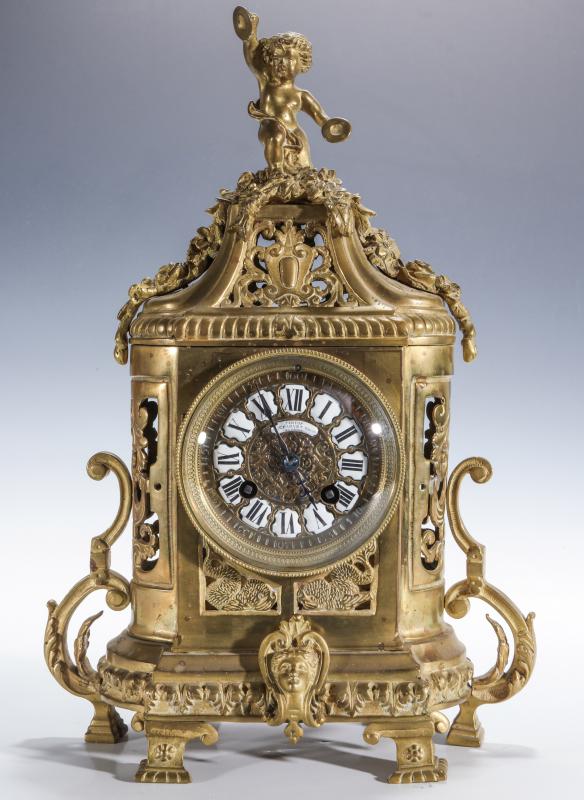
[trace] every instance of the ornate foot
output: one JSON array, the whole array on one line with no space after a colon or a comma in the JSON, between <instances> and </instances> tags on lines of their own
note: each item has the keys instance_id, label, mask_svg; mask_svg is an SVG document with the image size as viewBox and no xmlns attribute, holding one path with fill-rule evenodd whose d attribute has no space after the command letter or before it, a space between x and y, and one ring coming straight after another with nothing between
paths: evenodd
<instances>
[{"instance_id":1,"label":"ornate foot","mask_svg":"<svg viewBox=\"0 0 584 800\"><path fill-rule=\"evenodd\" d=\"M120 741L126 734L127 728L114 709L101 700L99 676L87 658L91 625L101 615L102 611L90 617L82 624L74 644L74 659L70 654L67 642L67 636L70 619L83 600L94 591L101 589L106 591L106 603L114 610L123 610L130 602L130 587L125 578L110 569L110 549L127 524L131 507L131 480L127 468L116 456L106 453L98 453L91 458L87 466L88 473L94 480L100 480L111 471L116 475L120 489L120 503L114 522L102 535L94 538L91 543L89 574L75 585L58 605L54 600L48 602L49 616L45 632L44 651L47 666L59 684L73 694L88 700L93 704L95 713L86 735L86 741L111 743Z\"/></svg>"},{"instance_id":2,"label":"ornate foot","mask_svg":"<svg viewBox=\"0 0 584 800\"><path fill-rule=\"evenodd\" d=\"M477 716L476 709L467 701L460 706L459 712L452 724L446 740L451 745L470 747L480 747L484 738L484 729Z\"/></svg>"},{"instance_id":3,"label":"ornate foot","mask_svg":"<svg viewBox=\"0 0 584 800\"><path fill-rule=\"evenodd\" d=\"M148 739L148 757L141 762L135 777L136 781L150 783L191 783L190 773L184 768L183 758L187 742L193 739L200 739L204 745L211 745L217 742L218 734L215 728L209 724L204 722L182 723L178 722L169 727L146 720L145 727L145 732Z\"/></svg>"},{"instance_id":4,"label":"ornate foot","mask_svg":"<svg viewBox=\"0 0 584 800\"><path fill-rule=\"evenodd\" d=\"M275 701L269 704L264 719L271 725L279 725L286 722L285 734L294 745L303 734L300 722L316 728L324 722L326 715L324 705L318 698L327 677L330 659L328 646L321 635L312 631L310 621L296 614L288 621L282 621L277 630L265 637L260 646L258 657L261 672L268 690L268 695Z\"/></svg>"},{"instance_id":5,"label":"ornate foot","mask_svg":"<svg viewBox=\"0 0 584 800\"><path fill-rule=\"evenodd\" d=\"M496 663L487 673L472 680L470 697L460 706L460 711L453 723L447 738L449 744L473 747L480 747L484 733L475 711L481 704L501 702L513 696L525 686L531 675L535 661L536 649L533 621L535 615L531 613L524 617L516 605L502 592L485 580L485 548L470 535L461 519L458 501L461 480L468 473L476 483L486 483L493 473L490 463L484 459L476 457L467 459L459 464L452 473L447 487L446 502L449 521L453 536L467 557L467 578L451 587L445 595L445 609L452 617L463 618L470 608L469 597L476 597L484 600L502 616L511 629L514 641L514 655L508 669L509 647L505 633L500 624L486 615L497 636L498 646Z\"/></svg>"},{"instance_id":6,"label":"ornate foot","mask_svg":"<svg viewBox=\"0 0 584 800\"><path fill-rule=\"evenodd\" d=\"M447 776L447 763L446 759L435 757L432 739L435 723L431 718L423 717L417 719L391 720L387 722L379 722L371 723L365 728L364 739L368 744L377 744L381 738L391 738L395 741L397 757L397 770L388 777L388 783L417 783L445 781Z\"/></svg>"},{"instance_id":7,"label":"ornate foot","mask_svg":"<svg viewBox=\"0 0 584 800\"><path fill-rule=\"evenodd\" d=\"M114 707L106 703L93 701L95 711L94 716L85 735L85 741L89 743L104 743L109 744L123 742L127 737L128 728L119 715Z\"/></svg>"}]
</instances>

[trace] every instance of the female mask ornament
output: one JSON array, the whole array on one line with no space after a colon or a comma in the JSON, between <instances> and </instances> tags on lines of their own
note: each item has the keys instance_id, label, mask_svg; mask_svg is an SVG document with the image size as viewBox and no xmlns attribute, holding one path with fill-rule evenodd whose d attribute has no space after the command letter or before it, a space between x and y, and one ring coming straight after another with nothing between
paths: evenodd
<instances>
[{"instance_id":1,"label":"female mask ornament","mask_svg":"<svg viewBox=\"0 0 584 800\"><path fill-rule=\"evenodd\" d=\"M330 658L327 644L321 635L311 630L310 622L297 614L288 621L282 621L278 630L265 637L259 651L260 669L269 693L275 702L269 705L265 717L269 725L279 725L287 721L285 733L294 745L303 734L300 722L318 728L325 719L324 706L319 697L327 676Z\"/></svg>"}]
</instances>

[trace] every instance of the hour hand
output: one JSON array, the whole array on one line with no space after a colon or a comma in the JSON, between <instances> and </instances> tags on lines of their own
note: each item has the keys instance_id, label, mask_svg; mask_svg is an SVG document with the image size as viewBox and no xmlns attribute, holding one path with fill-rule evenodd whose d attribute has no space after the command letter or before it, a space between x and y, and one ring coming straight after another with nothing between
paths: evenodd
<instances>
[{"instance_id":1,"label":"hour hand","mask_svg":"<svg viewBox=\"0 0 584 800\"><path fill-rule=\"evenodd\" d=\"M296 475L306 497L308 497L311 503L314 506L315 510L317 506L312 494L308 488L305 480L300 472L297 467L294 471L295 475Z\"/></svg>"}]
</instances>

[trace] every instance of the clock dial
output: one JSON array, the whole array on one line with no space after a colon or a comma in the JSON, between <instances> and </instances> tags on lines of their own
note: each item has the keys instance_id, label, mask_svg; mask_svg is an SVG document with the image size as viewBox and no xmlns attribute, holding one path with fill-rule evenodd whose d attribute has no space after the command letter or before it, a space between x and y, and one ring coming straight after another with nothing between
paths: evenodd
<instances>
[{"instance_id":1,"label":"clock dial","mask_svg":"<svg viewBox=\"0 0 584 800\"><path fill-rule=\"evenodd\" d=\"M374 386L351 366L329 356L301 350L272 353L247 359L228 369L202 393L189 412L181 436L181 493L194 523L213 539L216 545L237 560L272 574L308 574L351 553L386 525L395 504L401 478L401 446L394 415Z\"/></svg>"}]
</instances>

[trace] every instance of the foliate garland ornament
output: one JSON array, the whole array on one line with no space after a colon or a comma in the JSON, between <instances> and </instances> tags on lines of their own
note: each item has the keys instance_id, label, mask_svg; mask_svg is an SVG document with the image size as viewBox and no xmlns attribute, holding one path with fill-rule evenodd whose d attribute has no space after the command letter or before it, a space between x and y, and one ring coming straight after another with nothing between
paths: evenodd
<instances>
[{"instance_id":1,"label":"foliate garland ornament","mask_svg":"<svg viewBox=\"0 0 584 800\"><path fill-rule=\"evenodd\" d=\"M302 613L310 612L315 613L358 611L370 612L374 610L377 587L377 543L375 539L350 559L334 567L325 574L312 579L296 582L295 589L296 610Z\"/></svg>"},{"instance_id":2,"label":"foliate garland ornament","mask_svg":"<svg viewBox=\"0 0 584 800\"><path fill-rule=\"evenodd\" d=\"M359 196L351 193L344 187L333 169L306 167L293 174L286 174L265 169L254 173L247 171L241 174L234 191L224 189L220 192L222 200L238 208L234 219L230 221L229 230L234 232L240 240L249 240L253 232L253 224L262 208L271 203L306 203L324 206L333 231L336 235L345 236L350 234L354 220L355 209L358 213L371 214L361 206Z\"/></svg>"},{"instance_id":3,"label":"foliate garland ornament","mask_svg":"<svg viewBox=\"0 0 584 800\"><path fill-rule=\"evenodd\" d=\"M145 523L137 526L134 532L133 545L133 558L135 567L141 569L147 568L148 563L153 564L153 560L159 550L159 535L158 520L153 523Z\"/></svg>"},{"instance_id":4,"label":"foliate garland ornament","mask_svg":"<svg viewBox=\"0 0 584 800\"><path fill-rule=\"evenodd\" d=\"M205 542L201 549L200 557L202 564L204 613L214 612L237 613L279 612L281 591L280 587L261 578L243 574L242 569L237 569L210 547L209 543Z\"/></svg>"},{"instance_id":5,"label":"foliate garland ornament","mask_svg":"<svg viewBox=\"0 0 584 800\"><path fill-rule=\"evenodd\" d=\"M408 286L437 295L445 302L463 334L462 341L463 357L466 362L473 361L477 354L475 339L476 331L468 310L461 301L461 287L444 275L436 275L428 263L416 260L404 264L400 261L395 279Z\"/></svg>"},{"instance_id":6,"label":"foliate garland ornament","mask_svg":"<svg viewBox=\"0 0 584 800\"><path fill-rule=\"evenodd\" d=\"M434 706L452 702L454 698L466 698L470 693L470 684L472 680L474 668L472 664L469 660L466 665L463 665L456 668L448 668L432 672L428 678L430 691L431 703Z\"/></svg>"},{"instance_id":7,"label":"foliate garland ornament","mask_svg":"<svg viewBox=\"0 0 584 800\"><path fill-rule=\"evenodd\" d=\"M128 335L131 324L141 305L150 298L165 295L187 286L201 275L210 265L217 254L222 243L226 218L226 203L220 201L208 211L214 217L211 226L198 228L196 236L191 240L186 260L182 262L174 262L161 267L154 278L145 278L137 284L133 284L128 291L129 299L119 311L117 317L119 323L115 338L114 358L121 364L126 364L128 356Z\"/></svg>"},{"instance_id":8,"label":"foliate garland ornament","mask_svg":"<svg viewBox=\"0 0 584 800\"><path fill-rule=\"evenodd\" d=\"M277 630L265 637L260 646L258 657L260 670L270 696L274 698L276 704L266 710L265 721L272 725L279 725L286 722L285 734L294 745L303 734L300 722L318 728L326 719L326 708L320 696L327 677L330 660L329 649L323 637L312 630L311 622L296 614L289 620L283 620Z\"/></svg>"},{"instance_id":9,"label":"foliate garland ornament","mask_svg":"<svg viewBox=\"0 0 584 800\"><path fill-rule=\"evenodd\" d=\"M132 671L110 664L104 655L98 662L97 669L100 693L111 701L136 705L145 705L147 699L150 695L152 687L152 672Z\"/></svg>"},{"instance_id":10,"label":"foliate garland ornament","mask_svg":"<svg viewBox=\"0 0 584 800\"><path fill-rule=\"evenodd\" d=\"M459 509L459 494L461 481L468 473L476 483L485 483L492 477L492 467L485 458L476 457L463 460L454 470L448 483L446 501L449 522L454 538L466 555L467 563L467 578L450 587L445 596L445 609L453 618L463 618L470 608L469 598L476 597L482 599L498 612L508 624L514 639L514 655L508 667L509 647L505 633L501 625L486 615L496 634L498 642L497 658L493 667L486 674L472 679L470 697L462 704L448 736L448 743L466 746L479 746L483 737L483 730L476 713L478 707L483 704L501 702L511 697L522 689L530 678L535 661L536 645L533 623L534 616L533 611L524 617L518 607L501 591L486 581L484 564L485 548L472 537L463 523Z\"/></svg>"},{"instance_id":11,"label":"foliate garland ornament","mask_svg":"<svg viewBox=\"0 0 584 800\"><path fill-rule=\"evenodd\" d=\"M464 361L470 362L476 357L477 351L475 342L476 332L469 312L462 303L460 286L444 275L436 275L428 263L421 261L412 261L403 263L398 246L385 230L371 226L369 218L376 213L363 207L358 196L353 196L355 212L355 225L358 236L370 263L387 276L409 287L437 295L445 302L463 334L462 343Z\"/></svg>"}]
</instances>

